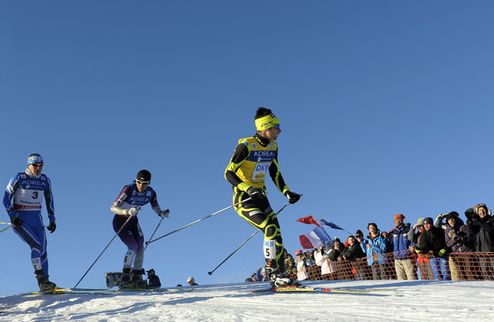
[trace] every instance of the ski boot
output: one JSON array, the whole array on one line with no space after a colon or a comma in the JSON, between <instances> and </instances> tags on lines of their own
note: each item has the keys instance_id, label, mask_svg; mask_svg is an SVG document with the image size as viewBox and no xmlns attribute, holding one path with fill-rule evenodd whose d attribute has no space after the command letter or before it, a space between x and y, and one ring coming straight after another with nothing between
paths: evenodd
<instances>
[{"instance_id":1,"label":"ski boot","mask_svg":"<svg viewBox=\"0 0 494 322\"><path fill-rule=\"evenodd\" d=\"M43 270L37 270L35 271L36 279L37 279L40 291L45 292L53 291L57 286L56 285L56 284L50 281L49 282L48 275L45 276L42 271Z\"/></svg>"},{"instance_id":2,"label":"ski boot","mask_svg":"<svg viewBox=\"0 0 494 322\"><path fill-rule=\"evenodd\" d=\"M123 268L121 279L119 286L121 288L126 289L133 288L134 286L132 279L131 269L129 268Z\"/></svg>"},{"instance_id":3,"label":"ski boot","mask_svg":"<svg viewBox=\"0 0 494 322\"><path fill-rule=\"evenodd\" d=\"M134 285L134 288L140 289L143 288L148 288L147 281L143 279L142 275L144 274L144 269L134 270L136 269L132 270L132 281Z\"/></svg>"},{"instance_id":4,"label":"ski boot","mask_svg":"<svg viewBox=\"0 0 494 322\"><path fill-rule=\"evenodd\" d=\"M270 267L266 267L266 272L267 272L270 283L273 287L284 287L292 285L297 285L297 283L290 278L289 275L281 271L277 268Z\"/></svg>"}]
</instances>

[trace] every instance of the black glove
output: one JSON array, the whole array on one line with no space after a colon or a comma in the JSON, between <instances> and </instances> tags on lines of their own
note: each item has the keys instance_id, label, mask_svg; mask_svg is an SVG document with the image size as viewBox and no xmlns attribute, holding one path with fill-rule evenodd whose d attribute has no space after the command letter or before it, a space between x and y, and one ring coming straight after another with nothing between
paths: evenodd
<instances>
[{"instance_id":1,"label":"black glove","mask_svg":"<svg viewBox=\"0 0 494 322\"><path fill-rule=\"evenodd\" d=\"M18 217L11 217L11 222L13 226L18 228L18 227L22 226L23 222L23 220Z\"/></svg>"},{"instance_id":2,"label":"black glove","mask_svg":"<svg viewBox=\"0 0 494 322\"><path fill-rule=\"evenodd\" d=\"M56 229L56 223L54 222L49 222L51 223L47 226L47 230L51 233L53 233Z\"/></svg>"},{"instance_id":3,"label":"black glove","mask_svg":"<svg viewBox=\"0 0 494 322\"><path fill-rule=\"evenodd\" d=\"M250 197L252 201L258 201L264 198L264 191L262 190L263 189L250 187L247 191L247 193Z\"/></svg>"},{"instance_id":4,"label":"black glove","mask_svg":"<svg viewBox=\"0 0 494 322\"><path fill-rule=\"evenodd\" d=\"M285 195L287 198L289 203L292 204L293 204L299 201L301 197L301 195L297 193L289 191L288 190L285 194Z\"/></svg>"}]
</instances>

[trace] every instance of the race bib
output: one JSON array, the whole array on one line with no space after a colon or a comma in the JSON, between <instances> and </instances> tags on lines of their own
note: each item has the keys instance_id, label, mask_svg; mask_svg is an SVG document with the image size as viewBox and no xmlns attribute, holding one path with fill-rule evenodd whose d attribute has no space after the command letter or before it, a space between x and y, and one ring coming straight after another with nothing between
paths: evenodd
<instances>
[{"instance_id":1,"label":"race bib","mask_svg":"<svg viewBox=\"0 0 494 322\"><path fill-rule=\"evenodd\" d=\"M255 168L252 174L252 181L261 181L264 179L266 171L268 170L271 162L258 162L260 163L256 163Z\"/></svg>"},{"instance_id":2,"label":"race bib","mask_svg":"<svg viewBox=\"0 0 494 322\"><path fill-rule=\"evenodd\" d=\"M266 240L265 239L263 249L264 247L264 257L267 259L275 259L276 255L276 249L275 240Z\"/></svg>"}]
</instances>

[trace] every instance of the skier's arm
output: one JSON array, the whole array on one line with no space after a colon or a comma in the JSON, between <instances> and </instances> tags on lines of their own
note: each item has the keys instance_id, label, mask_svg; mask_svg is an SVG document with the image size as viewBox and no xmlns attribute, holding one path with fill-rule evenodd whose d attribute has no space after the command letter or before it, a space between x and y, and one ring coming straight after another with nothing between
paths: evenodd
<instances>
[{"instance_id":1,"label":"skier's arm","mask_svg":"<svg viewBox=\"0 0 494 322\"><path fill-rule=\"evenodd\" d=\"M47 208L48 215L50 223L55 222L55 214L53 197L50 178L46 177L48 184L48 189L45 190L44 193L45 200Z\"/></svg>"},{"instance_id":2,"label":"skier's arm","mask_svg":"<svg viewBox=\"0 0 494 322\"><path fill-rule=\"evenodd\" d=\"M248 148L246 144L238 144L231 159L225 170L224 176L227 181L234 186L235 186L242 191L246 191L251 187L247 183L243 182L237 175L236 172L246 158L248 157L249 153Z\"/></svg>"},{"instance_id":3,"label":"skier's arm","mask_svg":"<svg viewBox=\"0 0 494 322\"><path fill-rule=\"evenodd\" d=\"M153 189L153 194L150 200L150 203L152 208L155 212L157 214L160 216L164 217L168 217L169 215L169 211L168 209L164 210L162 210L159 204L157 199L157 195L155 191Z\"/></svg>"},{"instance_id":4,"label":"skier's arm","mask_svg":"<svg viewBox=\"0 0 494 322\"><path fill-rule=\"evenodd\" d=\"M127 197L130 190L130 186L126 185L122 190L118 197L117 198L114 202L111 208L111 212L118 215L128 215L128 209L121 208L120 206L123 204Z\"/></svg>"},{"instance_id":5,"label":"skier's arm","mask_svg":"<svg viewBox=\"0 0 494 322\"><path fill-rule=\"evenodd\" d=\"M279 169L278 158L276 157L271 164L269 168L269 172L272 179L276 186L277 186L278 190L284 194L288 191L289 191L289 187L286 184Z\"/></svg>"},{"instance_id":6,"label":"skier's arm","mask_svg":"<svg viewBox=\"0 0 494 322\"><path fill-rule=\"evenodd\" d=\"M17 190L18 186L18 182L19 176L17 175L10 180L5 190L3 202L7 212L10 214L12 210L13 206L13 200L16 189Z\"/></svg>"}]
</instances>

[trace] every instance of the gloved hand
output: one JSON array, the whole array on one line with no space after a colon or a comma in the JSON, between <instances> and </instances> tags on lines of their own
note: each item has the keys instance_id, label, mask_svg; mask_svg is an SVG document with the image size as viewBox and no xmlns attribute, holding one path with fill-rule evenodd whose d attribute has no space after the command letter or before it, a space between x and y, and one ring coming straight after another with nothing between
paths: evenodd
<instances>
[{"instance_id":1,"label":"gloved hand","mask_svg":"<svg viewBox=\"0 0 494 322\"><path fill-rule=\"evenodd\" d=\"M293 204L299 201L301 197L301 195L297 193L289 191L288 190L285 194L285 195L287 198L289 203L292 204Z\"/></svg>"},{"instance_id":2,"label":"gloved hand","mask_svg":"<svg viewBox=\"0 0 494 322\"><path fill-rule=\"evenodd\" d=\"M56 229L56 223L52 221L47 227L47 230L51 233L53 233Z\"/></svg>"},{"instance_id":3,"label":"gloved hand","mask_svg":"<svg viewBox=\"0 0 494 322\"><path fill-rule=\"evenodd\" d=\"M247 191L247 193L253 202L254 201L258 201L265 197L263 189L250 187Z\"/></svg>"},{"instance_id":4,"label":"gloved hand","mask_svg":"<svg viewBox=\"0 0 494 322\"><path fill-rule=\"evenodd\" d=\"M136 216L138 213L140 209L140 207L133 207L127 210L127 214L130 216Z\"/></svg>"},{"instance_id":5,"label":"gloved hand","mask_svg":"<svg viewBox=\"0 0 494 322\"><path fill-rule=\"evenodd\" d=\"M18 228L18 227L22 226L23 222L19 217L11 217L11 222L13 226Z\"/></svg>"},{"instance_id":6,"label":"gloved hand","mask_svg":"<svg viewBox=\"0 0 494 322\"><path fill-rule=\"evenodd\" d=\"M159 214L160 217L163 217L168 218L170 213L170 210L168 209L164 210L161 210Z\"/></svg>"}]
</instances>

